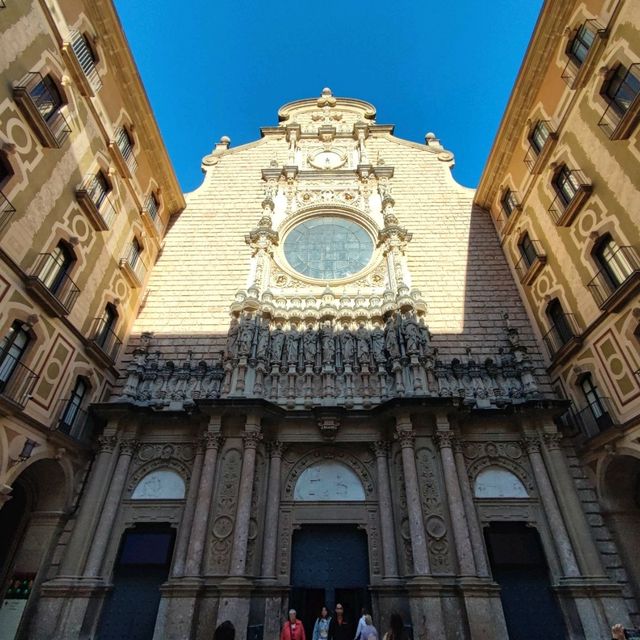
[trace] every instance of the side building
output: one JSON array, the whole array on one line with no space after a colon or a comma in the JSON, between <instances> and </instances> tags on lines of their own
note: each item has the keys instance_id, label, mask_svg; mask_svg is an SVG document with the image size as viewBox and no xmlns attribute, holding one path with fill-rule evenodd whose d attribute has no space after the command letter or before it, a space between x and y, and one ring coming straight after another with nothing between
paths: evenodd
<instances>
[{"instance_id":1,"label":"side building","mask_svg":"<svg viewBox=\"0 0 640 640\"><path fill-rule=\"evenodd\" d=\"M91 460L95 436L87 412L89 404L108 398L118 376L115 365L141 303L148 272L158 257L170 216L182 209L184 201L112 3L100 0L52 2L0 2L0 363L0 588L2 637L12 637L13 625L29 617L30 595L60 561L52 551L66 527Z\"/></svg>"},{"instance_id":2,"label":"side building","mask_svg":"<svg viewBox=\"0 0 640 640\"><path fill-rule=\"evenodd\" d=\"M640 594L640 559L636 550L640 533L640 195L640 5L631 1L606 2L598 0L583 2L566 1L545 3L475 197L476 203L491 211L506 255L537 332L545 343L548 372L558 396L571 400L571 410L564 416L565 433L574 437L583 464L603 509L602 516L588 515L595 526L609 525L616 537L637 598ZM586 487L581 491L588 501L596 498Z\"/></svg>"}]
</instances>

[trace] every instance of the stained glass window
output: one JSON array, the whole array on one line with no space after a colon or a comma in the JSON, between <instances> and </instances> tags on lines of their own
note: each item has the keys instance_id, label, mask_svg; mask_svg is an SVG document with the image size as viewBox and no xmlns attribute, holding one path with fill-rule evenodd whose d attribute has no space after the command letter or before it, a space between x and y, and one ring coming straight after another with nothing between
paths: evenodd
<instances>
[{"instance_id":1,"label":"stained glass window","mask_svg":"<svg viewBox=\"0 0 640 640\"><path fill-rule=\"evenodd\" d=\"M364 228L348 219L336 216L324 216L307 220L294 227L285 238L284 245L285 256L291 267L303 275L316 279L331 280L347 277L362 270L370 261L373 251L373 240Z\"/></svg>"}]
</instances>

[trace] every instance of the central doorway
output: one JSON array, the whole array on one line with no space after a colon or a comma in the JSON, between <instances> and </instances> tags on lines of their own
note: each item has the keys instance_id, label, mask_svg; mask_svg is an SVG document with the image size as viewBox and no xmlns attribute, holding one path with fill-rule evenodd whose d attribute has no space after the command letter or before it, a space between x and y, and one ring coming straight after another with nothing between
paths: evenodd
<instances>
[{"instance_id":1,"label":"central doorway","mask_svg":"<svg viewBox=\"0 0 640 640\"><path fill-rule=\"evenodd\" d=\"M292 546L291 591L288 607L295 609L303 623L308 637L312 637L313 626L322 606L326 604L332 616L336 602L340 602L344 606L346 619L355 625L363 607L370 611L368 542L366 532L353 525L315 525L306 525L294 532Z\"/></svg>"}]
</instances>

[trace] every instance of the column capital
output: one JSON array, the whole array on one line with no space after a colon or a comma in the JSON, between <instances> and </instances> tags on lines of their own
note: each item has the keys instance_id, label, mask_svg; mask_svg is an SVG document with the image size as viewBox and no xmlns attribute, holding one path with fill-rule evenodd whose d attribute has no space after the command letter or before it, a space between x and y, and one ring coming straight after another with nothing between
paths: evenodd
<instances>
[{"instance_id":1,"label":"column capital","mask_svg":"<svg viewBox=\"0 0 640 640\"><path fill-rule=\"evenodd\" d=\"M391 444L389 441L384 440L381 440L370 443L370 447L376 456L386 458L390 450Z\"/></svg>"},{"instance_id":2,"label":"column capital","mask_svg":"<svg viewBox=\"0 0 640 640\"><path fill-rule=\"evenodd\" d=\"M207 431L203 433L201 440L201 446L205 449L219 449L224 442L224 438L218 433Z\"/></svg>"},{"instance_id":3,"label":"column capital","mask_svg":"<svg viewBox=\"0 0 640 640\"><path fill-rule=\"evenodd\" d=\"M521 441L521 445L529 454L534 453L540 453L541 442L539 437L536 433L531 435L526 435Z\"/></svg>"},{"instance_id":4,"label":"column capital","mask_svg":"<svg viewBox=\"0 0 640 640\"><path fill-rule=\"evenodd\" d=\"M120 441L120 454L123 455L133 456L138 449L140 445L140 441L135 439L128 439Z\"/></svg>"},{"instance_id":5,"label":"column capital","mask_svg":"<svg viewBox=\"0 0 640 640\"><path fill-rule=\"evenodd\" d=\"M101 452L111 453L115 448L117 444L117 437L113 435L108 436L102 435L98 437L98 451Z\"/></svg>"},{"instance_id":6,"label":"column capital","mask_svg":"<svg viewBox=\"0 0 640 640\"><path fill-rule=\"evenodd\" d=\"M267 445L268 450L271 458L281 458L283 454L286 449L285 443L278 441L270 441Z\"/></svg>"},{"instance_id":7,"label":"column capital","mask_svg":"<svg viewBox=\"0 0 640 640\"><path fill-rule=\"evenodd\" d=\"M401 448L409 448L413 449L415 441L415 432L412 430L401 430L403 431L398 431L395 437L400 442Z\"/></svg>"},{"instance_id":8,"label":"column capital","mask_svg":"<svg viewBox=\"0 0 640 640\"><path fill-rule=\"evenodd\" d=\"M412 431L413 427L412 421L409 413L399 413L395 415L396 425L396 429L398 433L406 431Z\"/></svg>"},{"instance_id":9,"label":"column capital","mask_svg":"<svg viewBox=\"0 0 640 640\"><path fill-rule=\"evenodd\" d=\"M252 432L245 432L242 436L244 444L244 447L246 450L251 449L256 449L259 443L263 438L261 433L250 431Z\"/></svg>"},{"instance_id":10,"label":"column capital","mask_svg":"<svg viewBox=\"0 0 640 640\"><path fill-rule=\"evenodd\" d=\"M557 450L561 449L561 442L563 437L561 433L557 432L553 432L551 433L544 433L543 438L544 442L548 450Z\"/></svg>"},{"instance_id":11,"label":"column capital","mask_svg":"<svg viewBox=\"0 0 640 640\"><path fill-rule=\"evenodd\" d=\"M452 448L455 440L454 432L447 430L445 431L436 431L434 435L434 439L439 450L441 450L444 448Z\"/></svg>"}]
</instances>

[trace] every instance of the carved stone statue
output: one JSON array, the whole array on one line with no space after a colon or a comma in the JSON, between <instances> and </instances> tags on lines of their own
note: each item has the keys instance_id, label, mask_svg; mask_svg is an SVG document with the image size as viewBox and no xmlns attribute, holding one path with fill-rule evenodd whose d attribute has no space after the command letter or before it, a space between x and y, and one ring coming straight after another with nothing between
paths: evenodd
<instances>
[{"instance_id":1,"label":"carved stone statue","mask_svg":"<svg viewBox=\"0 0 640 640\"><path fill-rule=\"evenodd\" d=\"M282 323L277 323L276 327L271 334L271 363L273 364L280 365L282 360L282 355L285 339L285 334L282 328Z\"/></svg>"},{"instance_id":2,"label":"carved stone statue","mask_svg":"<svg viewBox=\"0 0 640 640\"><path fill-rule=\"evenodd\" d=\"M290 365L297 365L298 361L298 357L300 337L300 333L297 328L297 325L292 323L290 328L286 336L286 345L287 363Z\"/></svg>"},{"instance_id":3,"label":"carved stone statue","mask_svg":"<svg viewBox=\"0 0 640 640\"><path fill-rule=\"evenodd\" d=\"M353 333L349 329L347 325L345 324L340 334L340 338L342 357L343 364L352 364L355 351L355 341Z\"/></svg>"},{"instance_id":4,"label":"carved stone statue","mask_svg":"<svg viewBox=\"0 0 640 640\"><path fill-rule=\"evenodd\" d=\"M335 356L335 346L334 335L331 323L327 320L320 330L320 337L322 353L322 363L325 365L333 365Z\"/></svg>"},{"instance_id":5,"label":"carved stone statue","mask_svg":"<svg viewBox=\"0 0 640 640\"><path fill-rule=\"evenodd\" d=\"M420 333L419 326L413 314L407 314L402 325L402 332L405 344L405 350L408 355L417 355L420 351Z\"/></svg>"},{"instance_id":6,"label":"carved stone statue","mask_svg":"<svg viewBox=\"0 0 640 640\"><path fill-rule=\"evenodd\" d=\"M378 364L384 364L386 361L386 357L384 352L385 346L385 335L383 330L381 327L379 322L376 322L372 331L371 332L371 338L374 361Z\"/></svg>"},{"instance_id":7,"label":"carved stone statue","mask_svg":"<svg viewBox=\"0 0 640 640\"><path fill-rule=\"evenodd\" d=\"M239 323L237 317L234 316L231 321L228 333L227 343L226 354L228 358L237 358L237 347L239 331Z\"/></svg>"},{"instance_id":8,"label":"carved stone statue","mask_svg":"<svg viewBox=\"0 0 640 640\"><path fill-rule=\"evenodd\" d=\"M393 317L389 316L386 322L385 329L385 348L388 356L392 359L398 359L401 355L395 321Z\"/></svg>"},{"instance_id":9,"label":"carved stone statue","mask_svg":"<svg viewBox=\"0 0 640 640\"><path fill-rule=\"evenodd\" d=\"M356 345L358 362L362 365L368 365L370 362L370 353L369 332L363 323L361 323L356 331Z\"/></svg>"},{"instance_id":10,"label":"carved stone statue","mask_svg":"<svg viewBox=\"0 0 640 640\"><path fill-rule=\"evenodd\" d=\"M269 340L270 336L269 325L269 321L265 318L263 318L260 323L258 330L257 344L256 349L256 357L261 360L268 360L269 354Z\"/></svg>"},{"instance_id":11,"label":"carved stone statue","mask_svg":"<svg viewBox=\"0 0 640 640\"><path fill-rule=\"evenodd\" d=\"M255 328L255 321L250 313L242 318L240 325L240 329L238 341L238 354L241 356L249 356L251 352Z\"/></svg>"},{"instance_id":12,"label":"carved stone statue","mask_svg":"<svg viewBox=\"0 0 640 640\"><path fill-rule=\"evenodd\" d=\"M428 327L424 323L424 319L422 316L419 320L419 325L418 325L420 336L420 344L426 356L429 350L430 340L431 336Z\"/></svg>"},{"instance_id":13,"label":"carved stone statue","mask_svg":"<svg viewBox=\"0 0 640 640\"><path fill-rule=\"evenodd\" d=\"M317 333L314 329L312 323L309 323L302 337L304 359L305 363L314 364L315 366L317 350Z\"/></svg>"}]
</instances>

